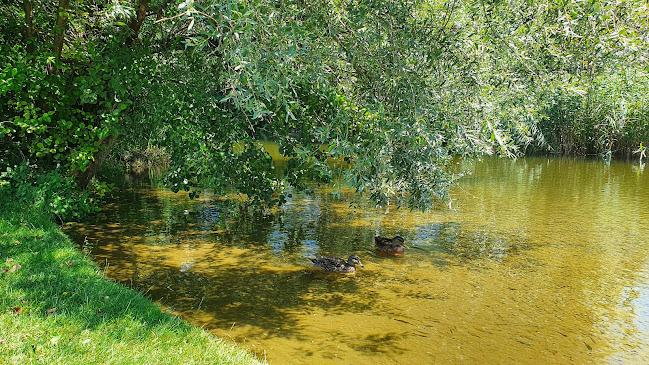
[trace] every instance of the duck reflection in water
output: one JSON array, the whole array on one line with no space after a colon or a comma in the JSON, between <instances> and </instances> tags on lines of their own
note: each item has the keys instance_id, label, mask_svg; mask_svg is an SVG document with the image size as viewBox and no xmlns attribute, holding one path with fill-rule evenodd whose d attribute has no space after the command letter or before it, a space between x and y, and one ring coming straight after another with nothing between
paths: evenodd
<instances>
[{"instance_id":1,"label":"duck reflection in water","mask_svg":"<svg viewBox=\"0 0 649 365\"><path fill-rule=\"evenodd\" d=\"M316 254L316 258L309 258L309 259L315 267L323 270L331 272L352 273L356 272L356 265L360 265L363 269L364 267L357 255L351 255L346 262L343 258L333 257L324 257L320 255Z\"/></svg>"},{"instance_id":2,"label":"duck reflection in water","mask_svg":"<svg viewBox=\"0 0 649 365\"><path fill-rule=\"evenodd\" d=\"M404 254L404 239L398 235L393 238L382 237L378 235L374 237L375 243L376 248L382 253L388 255L392 255L396 256Z\"/></svg>"}]
</instances>

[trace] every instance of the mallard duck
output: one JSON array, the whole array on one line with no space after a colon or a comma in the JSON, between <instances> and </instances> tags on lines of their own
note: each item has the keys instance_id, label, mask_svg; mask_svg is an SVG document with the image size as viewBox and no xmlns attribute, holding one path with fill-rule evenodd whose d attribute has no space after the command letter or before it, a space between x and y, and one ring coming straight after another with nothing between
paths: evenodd
<instances>
[{"instance_id":1,"label":"mallard duck","mask_svg":"<svg viewBox=\"0 0 649 365\"><path fill-rule=\"evenodd\" d=\"M353 273L356 271L356 266L357 264L364 268L364 266L361 262L359 257L355 255L350 256L346 262L343 258L333 257L324 257L316 254L316 258L309 258L315 267L323 270L332 272Z\"/></svg>"},{"instance_id":2,"label":"mallard duck","mask_svg":"<svg viewBox=\"0 0 649 365\"><path fill-rule=\"evenodd\" d=\"M403 248L404 240L402 237L398 235L390 239L390 238L378 236L374 236L376 248L381 252L390 255L402 255L404 252L404 246Z\"/></svg>"}]
</instances>

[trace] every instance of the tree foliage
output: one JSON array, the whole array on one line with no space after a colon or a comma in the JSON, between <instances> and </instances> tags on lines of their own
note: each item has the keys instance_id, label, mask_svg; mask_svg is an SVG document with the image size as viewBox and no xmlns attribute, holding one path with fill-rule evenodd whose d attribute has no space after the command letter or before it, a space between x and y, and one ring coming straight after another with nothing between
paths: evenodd
<instances>
[{"instance_id":1,"label":"tree foliage","mask_svg":"<svg viewBox=\"0 0 649 365\"><path fill-rule=\"evenodd\" d=\"M59 176L92 187L96 172L110 152L150 144L167 148L172 158L167 183L175 190L212 189L221 192L234 188L259 203L281 202L288 187L303 187L306 178L330 183L337 175L330 161L344 161L343 182L381 204L392 203L426 209L445 199L455 177L449 166L451 154L499 153L514 156L530 151L588 154L592 153L629 154L649 139L647 121L647 6L641 1L549 1L333 0L313 3L301 0L115 0L111 1L27 0L18 3L5 1L0 9L0 104L5 105L0 116L0 165L3 183L17 189L26 176ZM274 141L288 160L283 176L278 173L259 141Z\"/></svg>"}]
</instances>

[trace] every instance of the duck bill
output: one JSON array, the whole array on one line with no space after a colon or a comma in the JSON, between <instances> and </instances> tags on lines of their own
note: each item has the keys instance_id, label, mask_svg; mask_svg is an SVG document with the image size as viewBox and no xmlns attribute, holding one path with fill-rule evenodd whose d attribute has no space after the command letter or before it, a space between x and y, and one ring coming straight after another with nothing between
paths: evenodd
<instances>
[{"instance_id":1,"label":"duck bill","mask_svg":"<svg viewBox=\"0 0 649 365\"><path fill-rule=\"evenodd\" d=\"M359 264L362 268L366 268L365 267L360 261Z\"/></svg>"}]
</instances>

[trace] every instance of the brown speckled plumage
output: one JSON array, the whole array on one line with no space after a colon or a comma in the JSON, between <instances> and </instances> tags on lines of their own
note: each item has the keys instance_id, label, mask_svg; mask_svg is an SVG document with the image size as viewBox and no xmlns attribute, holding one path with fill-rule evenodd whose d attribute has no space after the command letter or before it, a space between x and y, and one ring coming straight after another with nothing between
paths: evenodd
<instances>
[{"instance_id":1,"label":"brown speckled plumage","mask_svg":"<svg viewBox=\"0 0 649 365\"><path fill-rule=\"evenodd\" d=\"M404 249L403 245L405 240L400 236L396 236L391 239L386 237L374 236L376 248L381 252L390 255L401 255L404 253Z\"/></svg>"},{"instance_id":2,"label":"brown speckled plumage","mask_svg":"<svg viewBox=\"0 0 649 365\"><path fill-rule=\"evenodd\" d=\"M361 262L359 257L355 255L350 256L346 262L344 259L335 257L324 257L316 254L316 258L309 258L315 267L323 270L332 272L353 273L357 270L355 265L359 265L364 268L364 266Z\"/></svg>"}]
</instances>

